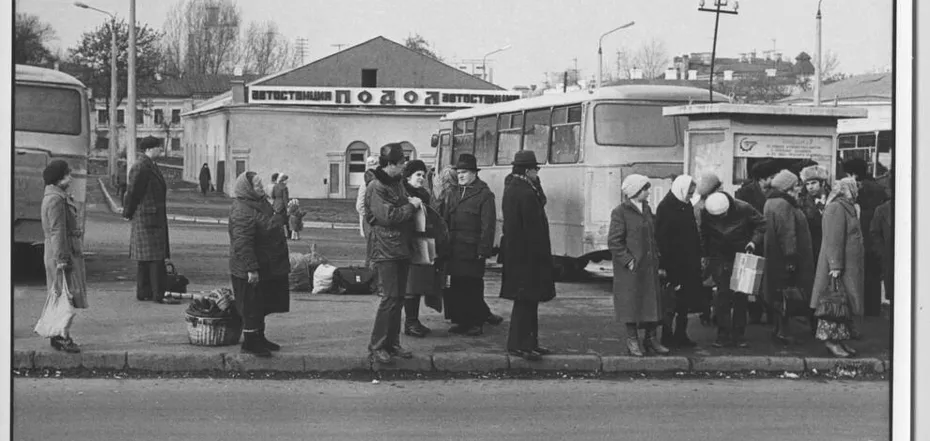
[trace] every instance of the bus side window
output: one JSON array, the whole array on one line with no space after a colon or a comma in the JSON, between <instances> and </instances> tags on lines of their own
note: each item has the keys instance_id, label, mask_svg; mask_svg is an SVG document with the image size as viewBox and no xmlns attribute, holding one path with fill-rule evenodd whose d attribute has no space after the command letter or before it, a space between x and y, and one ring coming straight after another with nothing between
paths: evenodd
<instances>
[{"instance_id":1,"label":"bus side window","mask_svg":"<svg viewBox=\"0 0 930 441\"><path fill-rule=\"evenodd\" d=\"M453 136L452 157L451 164L457 163L459 155L465 153L474 154L475 127L473 119L455 121L453 125Z\"/></svg>"},{"instance_id":2,"label":"bus side window","mask_svg":"<svg viewBox=\"0 0 930 441\"><path fill-rule=\"evenodd\" d=\"M546 108L526 112L524 131L524 149L534 151L538 162L542 164L546 164L548 157L551 125L550 121L551 109Z\"/></svg>"},{"instance_id":3,"label":"bus side window","mask_svg":"<svg viewBox=\"0 0 930 441\"><path fill-rule=\"evenodd\" d=\"M496 164L501 165L510 165L516 152L520 150L522 142L522 132L523 126L522 113L500 114L498 121L498 144Z\"/></svg>"},{"instance_id":4,"label":"bus side window","mask_svg":"<svg viewBox=\"0 0 930 441\"><path fill-rule=\"evenodd\" d=\"M489 166L493 164L497 147L497 116L478 117L477 124L475 146L475 154L478 166Z\"/></svg>"},{"instance_id":5,"label":"bus side window","mask_svg":"<svg viewBox=\"0 0 930 441\"><path fill-rule=\"evenodd\" d=\"M552 117L552 144L550 162L554 164L569 164L578 162L580 154L581 112L581 106L573 106L573 107L554 109Z\"/></svg>"}]
</instances>

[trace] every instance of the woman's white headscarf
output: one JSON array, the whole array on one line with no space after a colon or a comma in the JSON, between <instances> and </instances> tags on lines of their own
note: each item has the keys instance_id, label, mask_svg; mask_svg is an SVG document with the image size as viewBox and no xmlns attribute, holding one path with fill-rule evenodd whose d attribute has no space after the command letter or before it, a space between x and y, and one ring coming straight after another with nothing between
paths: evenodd
<instances>
[{"instance_id":1,"label":"woman's white headscarf","mask_svg":"<svg viewBox=\"0 0 930 441\"><path fill-rule=\"evenodd\" d=\"M844 198L854 205L858 197L858 184L855 178L847 177L835 182L834 187L827 199L826 204L830 203L837 198Z\"/></svg>"},{"instance_id":2,"label":"woman's white headscarf","mask_svg":"<svg viewBox=\"0 0 930 441\"><path fill-rule=\"evenodd\" d=\"M671 189L672 194L679 200L685 203L689 202L687 197L690 187L693 182L693 178L688 175L680 175L673 181Z\"/></svg>"},{"instance_id":3,"label":"woman's white headscarf","mask_svg":"<svg viewBox=\"0 0 930 441\"><path fill-rule=\"evenodd\" d=\"M624 179L621 185L622 192L630 199L636 196L649 182L648 178L642 175L636 174L631 174Z\"/></svg>"}]
</instances>

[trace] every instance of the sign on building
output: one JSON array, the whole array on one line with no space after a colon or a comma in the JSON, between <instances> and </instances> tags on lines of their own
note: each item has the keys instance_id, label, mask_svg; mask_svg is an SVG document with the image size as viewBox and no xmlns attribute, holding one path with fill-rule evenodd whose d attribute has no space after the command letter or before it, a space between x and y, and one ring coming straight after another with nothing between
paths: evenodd
<instances>
[{"instance_id":1,"label":"sign on building","mask_svg":"<svg viewBox=\"0 0 930 441\"><path fill-rule=\"evenodd\" d=\"M752 135L736 134L734 138L735 148L734 156L752 158L809 158L820 163L830 163L832 156L833 137L819 136L794 136Z\"/></svg>"},{"instance_id":2,"label":"sign on building","mask_svg":"<svg viewBox=\"0 0 930 441\"><path fill-rule=\"evenodd\" d=\"M478 105L491 104L516 100L522 98L520 93L505 91L488 91L445 89L370 88L340 88L273 86L251 86L248 92L249 102L263 104L281 104L327 106L360 106L393 107L403 106L412 107L473 107Z\"/></svg>"}]
</instances>

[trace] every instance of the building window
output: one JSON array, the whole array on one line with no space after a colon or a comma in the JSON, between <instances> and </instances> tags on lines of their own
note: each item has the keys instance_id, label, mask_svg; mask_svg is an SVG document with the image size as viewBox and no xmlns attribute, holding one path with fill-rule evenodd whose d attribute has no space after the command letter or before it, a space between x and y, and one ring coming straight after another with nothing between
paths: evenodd
<instances>
[{"instance_id":1,"label":"building window","mask_svg":"<svg viewBox=\"0 0 930 441\"><path fill-rule=\"evenodd\" d=\"M108 118L107 111L105 110L98 110L97 113L97 123L100 124L107 124L108 122Z\"/></svg>"},{"instance_id":2,"label":"building window","mask_svg":"<svg viewBox=\"0 0 930 441\"><path fill-rule=\"evenodd\" d=\"M244 160L236 160L235 163L235 174L237 178L243 173L246 171L246 161Z\"/></svg>"},{"instance_id":3,"label":"building window","mask_svg":"<svg viewBox=\"0 0 930 441\"><path fill-rule=\"evenodd\" d=\"M140 125L144 123L144 112L140 109L136 109L135 118L137 126L138 125Z\"/></svg>"},{"instance_id":4,"label":"building window","mask_svg":"<svg viewBox=\"0 0 930 441\"><path fill-rule=\"evenodd\" d=\"M355 141L349 145L346 152L347 156L347 165L348 173L347 184L352 187L360 187L364 186L364 175L366 171L366 160L370 150L368 145L361 141Z\"/></svg>"},{"instance_id":5,"label":"building window","mask_svg":"<svg viewBox=\"0 0 930 441\"><path fill-rule=\"evenodd\" d=\"M123 109L119 109L118 111L117 109L117 123L120 124L124 124L125 120L125 112Z\"/></svg>"},{"instance_id":6,"label":"building window","mask_svg":"<svg viewBox=\"0 0 930 441\"><path fill-rule=\"evenodd\" d=\"M164 123L164 111L161 109L155 109L154 112L154 122L156 125L160 125Z\"/></svg>"},{"instance_id":7,"label":"building window","mask_svg":"<svg viewBox=\"0 0 930 441\"><path fill-rule=\"evenodd\" d=\"M377 69L362 69L362 87L377 87Z\"/></svg>"},{"instance_id":8,"label":"building window","mask_svg":"<svg viewBox=\"0 0 930 441\"><path fill-rule=\"evenodd\" d=\"M171 112L171 124L179 124L180 122L180 109L172 109Z\"/></svg>"},{"instance_id":9,"label":"building window","mask_svg":"<svg viewBox=\"0 0 930 441\"><path fill-rule=\"evenodd\" d=\"M171 141L171 150L174 151L180 151L181 147L180 138L172 138Z\"/></svg>"}]
</instances>

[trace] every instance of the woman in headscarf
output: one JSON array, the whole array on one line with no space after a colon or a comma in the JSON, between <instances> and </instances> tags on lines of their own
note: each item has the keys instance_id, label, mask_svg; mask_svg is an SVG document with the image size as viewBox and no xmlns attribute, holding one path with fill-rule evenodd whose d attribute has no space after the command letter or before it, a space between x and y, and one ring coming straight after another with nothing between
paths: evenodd
<instances>
[{"instance_id":1,"label":"woman in headscarf","mask_svg":"<svg viewBox=\"0 0 930 441\"><path fill-rule=\"evenodd\" d=\"M764 266L763 290L765 303L775 312L776 319L773 337L784 344L792 344L796 341L791 335L789 330L790 318L784 298L786 290L797 289L803 297L806 305L813 284L814 274L813 248L807 220L800 207L798 200L800 189L798 176L786 169L778 172L772 180L763 211L766 228L764 239ZM809 310L804 309L804 316L809 318Z\"/></svg>"},{"instance_id":2,"label":"woman in headscarf","mask_svg":"<svg viewBox=\"0 0 930 441\"><path fill-rule=\"evenodd\" d=\"M199 178L200 187L203 195L206 195L210 188L211 179L211 175L210 170L207 163L204 163L200 171Z\"/></svg>"},{"instance_id":3,"label":"woman in headscarf","mask_svg":"<svg viewBox=\"0 0 930 441\"><path fill-rule=\"evenodd\" d=\"M250 171L240 175L235 184L235 196L229 217L230 263L231 280L238 312L242 316L244 336L241 351L263 357L271 356L270 351L280 350L280 346L267 340L265 336L265 318L268 314L289 312L289 289L288 278L290 267L287 241L282 227L288 221L284 213L276 213L266 199L261 179L256 173Z\"/></svg>"},{"instance_id":4,"label":"woman in headscarf","mask_svg":"<svg viewBox=\"0 0 930 441\"><path fill-rule=\"evenodd\" d=\"M862 315L864 299L864 276L865 254L863 234L858 218L855 203L858 197L858 184L854 178L848 177L836 182L835 187L828 198L823 218L823 238L820 255L817 263L816 274L810 306L815 309L815 315L818 319L815 337L825 342L828 351L836 357L846 357L857 354L855 350L845 343L854 334L853 317Z\"/></svg>"},{"instance_id":5,"label":"woman in headscarf","mask_svg":"<svg viewBox=\"0 0 930 441\"><path fill-rule=\"evenodd\" d=\"M662 317L659 276L664 276L664 271L659 269L658 248L655 239L655 221L648 202L650 184L647 177L632 173L623 181L621 189L626 199L612 211L608 239L608 246L613 257L614 276L613 293L615 316L618 322L625 324L627 331L626 347L630 355L643 357L643 349L660 354L668 354L670 350L661 344L656 336L656 330ZM645 338L641 346L638 331L640 327L645 328Z\"/></svg>"},{"instance_id":6,"label":"woman in headscarf","mask_svg":"<svg viewBox=\"0 0 930 441\"><path fill-rule=\"evenodd\" d=\"M54 160L43 170L43 178L46 186L41 206L41 222L45 238L44 243L44 260L48 290L47 304L56 293L61 293L62 281L66 281L71 297L72 306L77 309L86 309L88 305L87 301L84 259L82 251L83 232L77 218L78 210L73 198L67 191L72 181L71 170L64 160ZM73 353L80 352L80 348L70 336L71 321L61 335L50 338L50 345L57 350Z\"/></svg>"},{"instance_id":7,"label":"woman in headscarf","mask_svg":"<svg viewBox=\"0 0 930 441\"><path fill-rule=\"evenodd\" d=\"M702 310L702 272L701 261L702 253L700 236L691 200L696 188L696 184L691 176L681 175L674 180L671 189L659 204L656 211L656 240L660 254L660 266L666 273L666 283L674 290L675 296L674 309L665 308L666 320L663 329L662 345L674 345L680 347L693 347L697 345L687 337L688 314L691 309ZM672 331L672 320L675 324L673 335Z\"/></svg>"}]
</instances>

